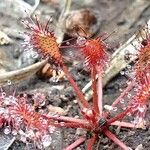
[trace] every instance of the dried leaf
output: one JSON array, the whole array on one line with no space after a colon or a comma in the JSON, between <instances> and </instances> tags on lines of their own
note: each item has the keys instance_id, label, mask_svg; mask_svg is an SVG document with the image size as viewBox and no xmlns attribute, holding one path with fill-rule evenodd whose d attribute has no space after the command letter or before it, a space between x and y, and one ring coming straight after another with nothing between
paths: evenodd
<instances>
[{"instance_id":1,"label":"dried leaf","mask_svg":"<svg viewBox=\"0 0 150 150\"><path fill-rule=\"evenodd\" d=\"M66 115L67 111L63 109L60 107L50 105L46 106L48 107L49 113L61 115Z\"/></svg>"},{"instance_id":2,"label":"dried leaf","mask_svg":"<svg viewBox=\"0 0 150 150\"><path fill-rule=\"evenodd\" d=\"M80 36L78 35L85 37L91 37L91 35L93 35L97 30L99 26L99 24L97 27L97 23L98 25L99 23L97 20L97 18L95 14L91 11L87 9L80 9L82 10L77 10L70 12L66 19L65 24L66 22L65 26L66 24L66 30L67 34L71 35L72 36Z\"/></svg>"},{"instance_id":3,"label":"dried leaf","mask_svg":"<svg viewBox=\"0 0 150 150\"><path fill-rule=\"evenodd\" d=\"M24 68L17 70L8 72L1 74L0 75L0 86L3 85L8 85L8 81L11 81L13 83L18 83L26 79L27 78L28 78L34 74L42 67L46 64L46 61L44 60L40 62L39 62Z\"/></svg>"}]
</instances>

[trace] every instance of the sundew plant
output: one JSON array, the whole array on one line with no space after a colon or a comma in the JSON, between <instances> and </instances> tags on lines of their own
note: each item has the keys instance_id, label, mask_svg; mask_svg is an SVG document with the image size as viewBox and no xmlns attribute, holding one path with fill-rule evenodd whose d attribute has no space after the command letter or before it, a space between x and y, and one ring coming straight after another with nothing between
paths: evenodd
<instances>
[{"instance_id":1,"label":"sundew plant","mask_svg":"<svg viewBox=\"0 0 150 150\"><path fill-rule=\"evenodd\" d=\"M25 21L24 24L31 30L25 33L26 36L24 45L27 50L35 50L41 57L41 58L46 60L56 69L60 69L64 72L65 76L75 92L80 110L81 116L78 118L56 115L50 115L43 111L41 112L36 112L33 107L29 102L28 98L25 94L21 96L15 94L7 95L7 92L1 91L0 102L1 115L0 122L1 127L4 127L4 130L15 135L19 135L24 143L28 138L33 141L34 144L40 146L41 149L50 144L52 140L50 135L57 128L80 128L86 131L86 134L67 146L64 150L71 150L79 146L84 142L87 150L92 150L97 142L101 139L102 135L108 137L113 142L123 149L125 150L129 150L129 147L118 138L110 129L113 126L117 126L125 128L138 128L145 124L144 118L147 110L150 98L150 35L148 31L146 36L137 48L137 59L130 72L132 76L128 85L121 93L121 94L111 105L104 108L102 79L103 81L104 72L108 65L111 57L107 50L108 46L105 42L102 37L93 38L77 37L75 45L77 51L83 56L85 64L84 67L87 67L91 75L90 76L92 83L92 89L93 93L92 98L92 104L88 102L73 77L70 73L60 50L62 45L57 43L54 32L49 30L49 21L45 25L41 24L36 18L36 21L31 23ZM124 121L124 118L130 117L133 116L132 122ZM43 95L39 95L38 100L43 100ZM112 111L117 112L112 116ZM125 107L121 106L125 103ZM121 111L117 111L118 107ZM36 101L36 95L34 100Z\"/></svg>"}]
</instances>

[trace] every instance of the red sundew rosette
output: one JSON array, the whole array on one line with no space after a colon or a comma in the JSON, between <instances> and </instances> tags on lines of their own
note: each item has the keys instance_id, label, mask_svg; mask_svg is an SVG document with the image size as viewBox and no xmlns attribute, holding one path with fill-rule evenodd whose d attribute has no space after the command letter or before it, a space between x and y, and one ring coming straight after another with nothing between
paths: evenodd
<instances>
[{"instance_id":1,"label":"red sundew rosette","mask_svg":"<svg viewBox=\"0 0 150 150\"><path fill-rule=\"evenodd\" d=\"M104 69L108 61L108 55L106 51L106 45L103 40L99 37L95 39L86 39L83 37L79 37L77 41L78 45L80 46L80 50L83 56L85 63L85 64L90 71L91 73L92 82L93 98L93 111L101 116L103 112L103 107L102 109L103 104L102 99L102 77ZM97 79L96 75L98 76L98 82L97 84L96 77ZM98 87L97 85L98 83Z\"/></svg>"},{"instance_id":2,"label":"red sundew rosette","mask_svg":"<svg viewBox=\"0 0 150 150\"><path fill-rule=\"evenodd\" d=\"M142 79L146 74L150 73L150 41L147 40L146 44L144 45L141 44L141 46L139 50L138 51L138 60L135 65L134 69L135 71L135 75L137 79Z\"/></svg>"},{"instance_id":3,"label":"red sundew rosette","mask_svg":"<svg viewBox=\"0 0 150 150\"><path fill-rule=\"evenodd\" d=\"M27 100L27 98L22 98L18 96L15 103L12 103L9 107L9 111L14 123L13 125L15 129L16 124L17 126L18 124L18 123L16 119L17 118L21 118L19 119L23 121L20 122L21 125L21 122L30 129L35 129L41 132L46 132L48 128L48 124L46 123L46 119L44 122L44 119L43 119L41 114L34 111L32 107L26 102ZM24 102L21 100L24 99ZM22 126L18 127L18 128L22 128L20 127Z\"/></svg>"},{"instance_id":4,"label":"red sundew rosette","mask_svg":"<svg viewBox=\"0 0 150 150\"><path fill-rule=\"evenodd\" d=\"M109 57L108 56L107 52L105 51L107 47L106 48L106 44L99 38L95 38L97 39L92 39L86 40L84 44L81 48L81 51L84 57L86 66L90 69L91 68L95 67L99 67L102 71L107 63Z\"/></svg>"},{"instance_id":5,"label":"red sundew rosette","mask_svg":"<svg viewBox=\"0 0 150 150\"><path fill-rule=\"evenodd\" d=\"M135 114L137 120L138 117L140 119L138 120L143 120L145 116L147 109L147 105L150 99L150 88L148 87L142 87L141 90L140 89L134 97L133 96L133 101L131 105L132 108L131 113ZM136 123L138 123L137 121Z\"/></svg>"},{"instance_id":6,"label":"red sundew rosette","mask_svg":"<svg viewBox=\"0 0 150 150\"><path fill-rule=\"evenodd\" d=\"M68 70L67 66L65 66L62 56L59 50L60 46L57 42L53 32L50 32L49 29L48 24L49 22L44 26L38 22L37 18L36 20L36 23L33 22L33 24L31 24L27 22L25 22L25 25L32 31L30 32L24 33L28 36L27 37L25 40L25 44L24 45L30 48L34 49L41 55L43 59L47 59L51 65L53 65L55 68L60 67L63 71L65 74L65 75L74 89L79 98L79 105L82 107L88 107L88 102L86 101L82 92L79 88L71 75Z\"/></svg>"},{"instance_id":7,"label":"red sundew rosette","mask_svg":"<svg viewBox=\"0 0 150 150\"><path fill-rule=\"evenodd\" d=\"M59 65L61 65L63 61L62 58L62 56L59 50L59 45L56 40L56 36L55 38L53 31L49 31L49 26L48 28L49 20L45 26L39 23L39 22L36 18L36 23L34 23L32 24L26 21L23 21L23 23L32 31L28 32L25 32L25 35L28 37L25 39L25 43L24 45L28 48L29 46L29 50L31 48L36 49L36 50L40 56L44 59L47 59L54 64Z\"/></svg>"},{"instance_id":8,"label":"red sundew rosette","mask_svg":"<svg viewBox=\"0 0 150 150\"><path fill-rule=\"evenodd\" d=\"M133 107L132 112L134 112L138 117L139 118L144 118L147 108L147 104L149 103L150 97L150 41L147 40L146 43L142 44L139 50L138 51L138 59L136 63L134 69L133 67L135 74L135 79L137 84L136 84L135 88L137 89L135 95L133 96L132 107Z\"/></svg>"}]
</instances>

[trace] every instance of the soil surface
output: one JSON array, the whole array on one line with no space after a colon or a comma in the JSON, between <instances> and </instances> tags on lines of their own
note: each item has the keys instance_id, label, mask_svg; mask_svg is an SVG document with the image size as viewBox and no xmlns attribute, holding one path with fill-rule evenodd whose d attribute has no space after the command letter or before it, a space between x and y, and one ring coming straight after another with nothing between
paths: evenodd
<instances>
[{"instance_id":1,"label":"soil surface","mask_svg":"<svg viewBox=\"0 0 150 150\"><path fill-rule=\"evenodd\" d=\"M78 10L82 8L86 8L95 13L97 18L98 22L94 27L95 28L93 35L96 36L100 35L105 32L109 34L115 30L116 32L111 35L108 39L107 42L112 45L112 46L108 52L113 53L118 46L122 44L132 36L134 32L138 30L140 25L144 25L149 18L150 14L150 4L149 0L103 0L83 0L83 3L79 0L75 1L73 0L71 10ZM25 29L21 22L26 16L22 7L20 8L16 1L10 1L7 3L8 0L0 0L0 30L7 34L13 41L12 43L4 45L0 44L1 53L5 52L7 57L0 56L2 64L0 69L8 71L19 69L32 64L38 61L38 58L33 58L30 56L24 55L23 50L21 43L23 43L23 36L17 32L23 32ZM37 74L24 81L16 85L12 83L12 87L6 87L12 89L17 87L18 94L25 92L29 94L27 95L32 95L38 91L45 94L46 98L47 105L51 105L60 107L64 110L68 110L67 115L69 116L73 116L78 118L80 114L78 105L77 104L76 96L73 91L66 79L61 80L56 82L49 78L43 78L41 75ZM148 124L146 129L132 129L132 130L123 128L117 133L119 138L127 145L133 149L142 150L139 145L141 144L144 150L150 150L150 130ZM54 142L54 150L61 150L76 140L79 136L84 134L83 130L67 129L58 129L57 133L53 134L53 139L57 139L56 145ZM118 95L120 94L119 89L122 89L126 87L127 78L119 74L109 82L104 88L104 104L111 104ZM47 21L50 15L51 15L57 20L60 14L61 9L57 1L45 0L41 1L35 11L35 14L38 14L42 20ZM76 60L73 60L73 62L68 62L70 71L74 77L78 84L81 89L90 81L90 77L89 73L87 69L83 69L83 65L80 63L76 64ZM95 149L100 150L119 150L119 148L111 141L102 135L101 134L101 139L100 144L96 143ZM26 149L25 144L17 140L15 140L8 150L22 150ZM34 5L34 1L26 0L24 2L32 6ZM85 143L79 147L75 150L85 150ZM116 133L117 128L113 128L113 132ZM150 114L149 110L147 113L147 118ZM66 56L67 54L64 49L63 51Z\"/></svg>"}]
</instances>

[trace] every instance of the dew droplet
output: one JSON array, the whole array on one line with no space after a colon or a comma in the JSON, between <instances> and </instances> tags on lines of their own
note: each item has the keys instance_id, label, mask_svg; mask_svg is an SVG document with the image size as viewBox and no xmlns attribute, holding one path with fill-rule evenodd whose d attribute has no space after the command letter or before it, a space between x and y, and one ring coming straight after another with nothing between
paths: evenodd
<instances>
[{"instance_id":1,"label":"dew droplet","mask_svg":"<svg viewBox=\"0 0 150 150\"><path fill-rule=\"evenodd\" d=\"M51 16L49 20L50 23L54 22L53 21L53 17Z\"/></svg>"},{"instance_id":2,"label":"dew droplet","mask_svg":"<svg viewBox=\"0 0 150 150\"><path fill-rule=\"evenodd\" d=\"M126 70L125 73L127 76L129 74L129 70Z\"/></svg>"},{"instance_id":3,"label":"dew droplet","mask_svg":"<svg viewBox=\"0 0 150 150\"><path fill-rule=\"evenodd\" d=\"M6 105L10 105L10 100L7 96L4 100L4 104Z\"/></svg>"},{"instance_id":4,"label":"dew droplet","mask_svg":"<svg viewBox=\"0 0 150 150\"><path fill-rule=\"evenodd\" d=\"M122 92L124 90L120 88L119 91Z\"/></svg>"},{"instance_id":5,"label":"dew droplet","mask_svg":"<svg viewBox=\"0 0 150 150\"><path fill-rule=\"evenodd\" d=\"M66 45L70 45L70 42L66 42Z\"/></svg>"},{"instance_id":6,"label":"dew droplet","mask_svg":"<svg viewBox=\"0 0 150 150\"><path fill-rule=\"evenodd\" d=\"M64 124L66 123L62 122L60 124L62 127L66 125Z\"/></svg>"},{"instance_id":7,"label":"dew droplet","mask_svg":"<svg viewBox=\"0 0 150 150\"><path fill-rule=\"evenodd\" d=\"M105 66L107 69L110 65L108 62L105 62Z\"/></svg>"},{"instance_id":8,"label":"dew droplet","mask_svg":"<svg viewBox=\"0 0 150 150\"><path fill-rule=\"evenodd\" d=\"M49 125L48 127L49 133L53 133L56 129L56 127L55 126Z\"/></svg>"},{"instance_id":9,"label":"dew droplet","mask_svg":"<svg viewBox=\"0 0 150 150\"><path fill-rule=\"evenodd\" d=\"M15 130L13 130L12 133L12 135L17 135L17 131Z\"/></svg>"},{"instance_id":10,"label":"dew droplet","mask_svg":"<svg viewBox=\"0 0 150 150\"><path fill-rule=\"evenodd\" d=\"M11 80L7 80L7 85L11 85L12 84Z\"/></svg>"},{"instance_id":11,"label":"dew droplet","mask_svg":"<svg viewBox=\"0 0 150 150\"><path fill-rule=\"evenodd\" d=\"M120 74L123 75L126 73L124 71L120 71Z\"/></svg>"},{"instance_id":12,"label":"dew droplet","mask_svg":"<svg viewBox=\"0 0 150 150\"><path fill-rule=\"evenodd\" d=\"M139 90L136 88L134 88L134 91L137 92Z\"/></svg>"},{"instance_id":13,"label":"dew droplet","mask_svg":"<svg viewBox=\"0 0 150 150\"><path fill-rule=\"evenodd\" d=\"M58 121L54 121L54 124L58 124Z\"/></svg>"},{"instance_id":14,"label":"dew droplet","mask_svg":"<svg viewBox=\"0 0 150 150\"><path fill-rule=\"evenodd\" d=\"M129 54L129 50L125 50L125 54Z\"/></svg>"},{"instance_id":15,"label":"dew droplet","mask_svg":"<svg viewBox=\"0 0 150 150\"><path fill-rule=\"evenodd\" d=\"M130 93L126 95L128 96L126 97L131 98L132 95Z\"/></svg>"},{"instance_id":16,"label":"dew droplet","mask_svg":"<svg viewBox=\"0 0 150 150\"><path fill-rule=\"evenodd\" d=\"M125 102L124 99L121 99L120 102L121 103L123 104Z\"/></svg>"},{"instance_id":17,"label":"dew droplet","mask_svg":"<svg viewBox=\"0 0 150 150\"><path fill-rule=\"evenodd\" d=\"M43 148L43 146L41 142L36 142L36 144L37 148L42 150Z\"/></svg>"},{"instance_id":18,"label":"dew droplet","mask_svg":"<svg viewBox=\"0 0 150 150\"><path fill-rule=\"evenodd\" d=\"M112 111L113 109L113 111L117 111L117 107L113 107Z\"/></svg>"},{"instance_id":19,"label":"dew droplet","mask_svg":"<svg viewBox=\"0 0 150 150\"><path fill-rule=\"evenodd\" d=\"M2 97L3 99L6 95L6 93L4 92L2 92Z\"/></svg>"},{"instance_id":20,"label":"dew droplet","mask_svg":"<svg viewBox=\"0 0 150 150\"><path fill-rule=\"evenodd\" d=\"M36 58L34 59L38 58L39 54L38 56L38 53L34 52L33 54L32 52L32 58Z\"/></svg>"},{"instance_id":21,"label":"dew droplet","mask_svg":"<svg viewBox=\"0 0 150 150\"><path fill-rule=\"evenodd\" d=\"M126 110L126 107L122 107L123 110Z\"/></svg>"},{"instance_id":22,"label":"dew droplet","mask_svg":"<svg viewBox=\"0 0 150 150\"><path fill-rule=\"evenodd\" d=\"M7 135L11 133L11 129L8 125L6 128L5 126L4 133L5 134Z\"/></svg>"},{"instance_id":23,"label":"dew droplet","mask_svg":"<svg viewBox=\"0 0 150 150\"><path fill-rule=\"evenodd\" d=\"M15 117L15 121L16 125L20 125L23 121L21 117L17 117L13 116Z\"/></svg>"},{"instance_id":24,"label":"dew droplet","mask_svg":"<svg viewBox=\"0 0 150 150\"><path fill-rule=\"evenodd\" d=\"M45 106L46 102L44 101L39 105L41 106Z\"/></svg>"},{"instance_id":25,"label":"dew droplet","mask_svg":"<svg viewBox=\"0 0 150 150\"><path fill-rule=\"evenodd\" d=\"M9 119L11 117L8 115L8 111L7 113L4 113L3 116L5 119Z\"/></svg>"},{"instance_id":26,"label":"dew droplet","mask_svg":"<svg viewBox=\"0 0 150 150\"><path fill-rule=\"evenodd\" d=\"M109 111L113 110L113 107L109 105L104 105L104 108Z\"/></svg>"},{"instance_id":27,"label":"dew droplet","mask_svg":"<svg viewBox=\"0 0 150 150\"><path fill-rule=\"evenodd\" d=\"M46 135L42 137L42 143L44 147L45 148L50 146L52 142L52 139L50 135Z\"/></svg>"},{"instance_id":28,"label":"dew droplet","mask_svg":"<svg viewBox=\"0 0 150 150\"><path fill-rule=\"evenodd\" d=\"M26 136L25 135L21 135L20 140L25 143L27 142Z\"/></svg>"},{"instance_id":29,"label":"dew droplet","mask_svg":"<svg viewBox=\"0 0 150 150\"><path fill-rule=\"evenodd\" d=\"M5 113L5 109L4 108L0 108L0 114L1 114Z\"/></svg>"},{"instance_id":30,"label":"dew droplet","mask_svg":"<svg viewBox=\"0 0 150 150\"><path fill-rule=\"evenodd\" d=\"M86 39L83 37L78 37L77 42L78 45L84 45L86 43Z\"/></svg>"},{"instance_id":31,"label":"dew droplet","mask_svg":"<svg viewBox=\"0 0 150 150\"><path fill-rule=\"evenodd\" d=\"M127 67L129 69L131 69L132 66L128 64Z\"/></svg>"},{"instance_id":32,"label":"dew droplet","mask_svg":"<svg viewBox=\"0 0 150 150\"><path fill-rule=\"evenodd\" d=\"M127 113L128 116L131 116L131 113Z\"/></svg>"},{"instance_id":33,"label":"dew droplet","mask_svg":"<svg viewBox=\"0 0 150 150\"><path fill-rule=\"evenodd\" d=\"M132 81L126 81L126 82L128 86L131 82Z\"/></svg>"},{"instance_id":34,"label":"dew droplet","mask_svg":"<svg viewBox=\"0 0 150 150\"><path fill-rule=\"evenodd\" d=\"M134 150L130 147L128 147L128 150Z\"/></svg>"},{"instance_id":35,"label":"dew droplet","mask_svg":"<svg viewBox=\"0 0 150 150\"><path fill-rule=\"evenodd\" d=\"M31 129L26 129L26 133L25 131L27 137L32 138L36 135L35 134L33 130Z\"/></svg>"},{"instance_id":36,"label":"dew droplet","mask_svg":"<svg viewBox=\"0 0 150 150\"><path fill-rule=\"evenodd\" d=\"M138 109L141 113L145 111L145 107L139 107Z\"/></svg>"}]
</instances>

